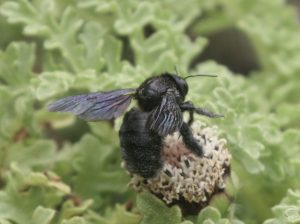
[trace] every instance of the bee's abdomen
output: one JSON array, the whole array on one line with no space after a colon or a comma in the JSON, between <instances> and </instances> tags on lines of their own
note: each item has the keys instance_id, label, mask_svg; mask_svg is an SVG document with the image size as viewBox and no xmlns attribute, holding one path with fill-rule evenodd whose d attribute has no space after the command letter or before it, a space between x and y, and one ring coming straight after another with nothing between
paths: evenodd
<instances>
[{"instance_id":1,"label":"bee's abdomen","mask_svg":"<svg viewBox=\"0 0 300 224\"><path fill-rule=\"evenodd\" d=\"M135 108L126 113L126 114L119 132L120 137L120 141L122 149L122 157L126 164L126 167L130 172L138 174L146 178L153 177L162 166L161 157L161 153L163 142L161 137L155 133L152 132L146 128L146 123L149 113L147 112L143 112Z\"/></svg>"}]
</instances>

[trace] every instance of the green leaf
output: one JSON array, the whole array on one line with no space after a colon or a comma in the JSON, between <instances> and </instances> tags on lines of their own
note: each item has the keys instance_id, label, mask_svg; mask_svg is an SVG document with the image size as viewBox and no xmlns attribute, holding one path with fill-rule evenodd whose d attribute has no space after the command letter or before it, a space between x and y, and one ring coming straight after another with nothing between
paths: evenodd
<instances>
[{"instance_id":1,"label":"green leaf","mask_svg":"<svg viewBox=\"0 0 300 224\"><path fill-rule=\"evenodd\" d=\"M79 216L83 214L90 208L93 203L93 201L91 200L86 200L85 202L80 204L80 205L75 207L73 203L71 201L64 203L63 208L62 206L61 216L65 218L70 218L75 216Z\"/></svg>"},{"instance_id":2,"label":"green leaf","mask_svg":"<svg viewBox=\"0 0 300 224\"><path fill-rule=\"evenodd\" d=\"M8 18L9 23L20 23L24 24L24 33L28 35L35 35L46 36L50 34L52 26L53 26L54 20L52 16L55 15L55 8L54 1L51 0L47 1L44 0L39 2L40 3L35 5L25 0L19 0L15 1L8 1L3 4L0 9L0 13Z\"/></svg>"},{"instance_id":3,"label":"green leaf","mask_svg":"<svg viewBox=\"0 0 300 224\"><path fill-rule=\"evenodd\" d=\"M142 222L140 223L145 224L179 224L181 221L181 213L179 207L175 206L171 207L169 207L163 202L159 199L153 195L149 193L140 193L137 199L137 206L140 211L144 216Z\"/></svg>"},{"instance_id":4,"label":"green leaf","mask_svg":"<svg viewBox=\"0 0 300 224\"><path fill-rule=\"evenodd\" d=\"M103 38L104 42L103 49L103 53L102 53L107 63L108 69L109 72L114 73L120 71L121 51L122 46L120 41L114 37L112 36L105 36L107 37Z\"/></svg>"},{"instance_id":5,"label":"green leaf","mask_svg":"<svg viewBox=\"0 0 300 224\"><path fill-rule=\"evenodd\" d=\"M193 224L193 222L186 220L182 222L180 223L182 224Z\"/></svg>"},{"instance_id":6,"label":"green leaf","mask_svg":"<svg viewBox=\"0 0 300 224\"><path fill-rule=\"evenodd\" d=\"M70 73L58 71L56 72L46 72L40 75L37 79L33 80L33 86L32 90L35 97L39 100L44 100L62 92L68 90L70 86L71 86L75 79Z\"/></svg>"},{"instance_id":7,"label":"green leaf","mask_svg":"<svg viewBox=\"0 0 300 224\"><path fill-rule=\"evenodd\" d=\"M74 167L77 173L78 173L74 179L75 183L75 191L86 197L92 197L101 193L106 196L109 193L121 193L125 191L127 182L127 177L124 173L124 171L120 170L120 161L115 159L116 155L110 143L112 142L106 143L102 139L101 143L100 140L93 136L88 134L83 137L77 146L79 149L79 154L77 154L74 160Z\"/></svg>"},{"instance_id":8,"label":"green leaf","mask_svg":"<svg viewBox=\"0 0 300 224\"><path fill-rule=\"evenodd\" d=\"M94 22L89 22L84 26L84 30L83 31L79 36L79 38L84 45L86 53L85 54L85 67L89 69L93 69L97 71L101 71L100 70L103 66L105 62L102 52L104 46L104 42L103 37L105 33L105 32L104 28L99 25L98 23Z\"/></svg>"},{"instance_id":9,"label":"green leaf","mask_svg":"<svg viewBox=\"0 0 300 224\"><path fill-rule=\"evenodd\" d=\"M0 219L5 219L10 220L16 223L31 223L34 211L38 206L51 206L50 204L56 203L57 197L55 194L48 194L51 192L47 191L48 195L42 192L36 188L32 189L24 182L26 177L24 173L15 166L13 166L13 176L11 173L8 177L9 182L8 183L4 190L0 192ZM43 210L44 214L48 214L45 221L50 220L51 213L48 211ZM40 202L44 199L44 203ZM35 216L39 216L37 212ZM45 200L47 198L49 200Z\"/></svg>"},{"instance_id":10,"label":"green leaf","mask_svg":"<svg viewBox=\"0 0 300 224\"><path fill-rule=\"evenodd\" d=\"M77 72L83 70L84 68L83 62L81 57L78 56L83 55L83 47L79 44L77 40L76 35L83 23L83 22L78 16L76 12L72 7L69 7L64 10L59 22L55 27L52 32L50 38L45 41L45 48L50 50L57 49L61 51L62 55L72 70Z\"/></svg>"},{"instance_id":11,"label":"green leaf","mask_svg":"<svg viewBox=\"0 0 300 224\"><path fill-rule=\"evenodd\" d=\"M230 190L232 191L236 191L236 189L234 189L233 183L230 182L230 180L227 180L226 183L226 193L221 193L214 195L210 202L210 206L214 207L215 208L222 214L226 214L230 208L231 203L230 198L231 197L233 197L233 195L230 195ZM231 175L232 177L232 172Z\"/></svg>"},{"instance_id":12,"label":"green leaf","mask_svg":"<svg viewBox=\"0 0 300 224\"><path fill-rule=\"evenodd\" d=\"M121 224L135 224L140 223L140 222L142 218L140 215L135 213L126 211L126 210L125 206L117 205L116 205L115 209L105 216L105 223L110 224L117 224L121 222L123 223Z\"/></svg>"},{"instance_id":13,"label":"green leaf","mask_svg":"<svg viewBox=\"0 0 300 224\"><path fill-rule=\"evenodd\" d=\"M199 224L204 223L204 222L209 220L213 223L217 223L221 218L221 215L218 210L212 207L206 207L200 212L197 219L197 223Z\"/></svg>"},{"instance_id":14,"label":"green leaf","mask_svg":"<svg viewBox=\"0 0 300 224\"><path fill-rule=\"evenodd\" d=\"M127 3L119 2L119 4L117 4L118 8L118 12L120 16L120 20L119 18L115 23L115 29L121 34L125 35L133 32L137 29L141 27L149 22L153 19L153 15L154 11L153 8L153 4L151 4L147 2L138 2L138 4L133 4L131 5ZM129 6L135 6L134 9ZM133 13L129 12L133 10Z\"/></svg>"},{"instance_id":15,"label":"green leaf","mask_svg":"<svg viewBox=\"0 0 300 224\"><path fill-rule=\"evenodd\" d=\"M293 127L296 128L300 126L299 120L300 112L300 104L296 104L282 103L278 108L278 114L284 125L293 128Z\"/></svg>"},{"instance_id":16,"label":"green leaf","mask_svg":"<svg viewBox=\"0 0 300 224\"><path fill-rule=\"evenodd\" d=\"M266 220L263 224L283 223L291 224L294 223L299 223L300 221L300 210L299 206L300 192L296 191L288 190L287 195L281 202L281 203L277 205L272 208L272 211L275 217L271 219Z\"/></svg>"},{"instance_id":17,"label":"green leaf","mask_svg":"<svg viewBox=\"0 0 300 224\"><path fill-rule=\"evenodd\" d=\"M34 59L34 48L33 44L29 44L21 42L19 43L14 42L10 44L7 48L5 52L0 52L0 80L6 84L12 86L17 86L24 85L28 83L32 77L32 71Z\"/></svg>"},{"instance_id":18,"label":"green leaf","mask_svg":"<svg viewBox=\"0 0 300 224\"><path fill-rule=\"evenodd\" d=\"M73 217L75 218L71 218L70 220L64 220L60 223L63 224L86 224L85 219L81 217Z\"/></svg>"},{"instance_id":19,"label":"green leaf","mask_svg":"<svg viewBox=\"0 0 300 224\"><path fill-rule=\"evenodd\" d=\"M81 201L79 206L72 199L73 192L70 192L70 187L63 183L58 176L53 173L44 172L44 173L31 172L22 170L14 164L11 167L11 171L7 178L9 184L0 193L0 220L3 219L11 220L15 223L32 223L32 219L37 223L52 223L56 209L58 212L54 219L61 220L76 215L84 215L92 202L88 200L86 201Z\"/></svg>"},{"instance_id":20,"label":"green leaf","mask_svg":"<svg viewBox=\"0 0 300 224\"><path fill-rule=\"evenodd\" d=\"M0 218L0 223L3 224L11 224L13 223L7 220L1 219Z\"/></svg>"},{"instance_id":21,"label":"green leaf","mask_svg":"<svg viewBox=\"0 0 300 224\"><path fill-rule=\"evenodd\" d=\"M32 167L37 168L46 167L53 163L53 159L55 158L55 151L56 147L53 141L47 140L43 139L45 140L38 140L34 142L31 143L31 145L15 144L10 148L10 151L6 158L5 164L9 164L13 162L18 162L19 166L24 167Z\"/></svg>"},{"instance_id":22,"label":"green leaf","mask_svg":"<svg viewBox=\"0 0 300 224\"><path fill-rule=\"evenodd\" d=\"M33 214L33 223L36 224L49 224L53 218L55 214L55 210L41 207L42 206L40 206L36 208Z\"/></svg>"}]
</instances>

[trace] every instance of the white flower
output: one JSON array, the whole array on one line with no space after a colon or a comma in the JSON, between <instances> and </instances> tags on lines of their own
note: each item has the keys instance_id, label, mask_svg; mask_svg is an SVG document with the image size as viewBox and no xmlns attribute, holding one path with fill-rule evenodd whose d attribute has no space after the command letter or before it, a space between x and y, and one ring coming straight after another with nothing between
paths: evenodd
<instances>
[{"instance_id":1,"label":"white flower","mask_svg":"<svg viewBox=\"0 0 300 224\"><path fill-rule=\"evenodd\" d=\"M189 204L201 208L207 205L214 194L224 191L226 184L226 178L229 176L231 155L226 147L226 140L218 137L217 127L209 127L199 122L194 122L192 126L193 134L202 146L204 153L204 157L200 157L188 150L177 133L166 137L162 156L164 164L162 168L155 177L146 179L136 174L131 174L132 178L129 184L132 188L138 191L149 191L162 199L168 204Z\"/></svg>"}]
</instances>

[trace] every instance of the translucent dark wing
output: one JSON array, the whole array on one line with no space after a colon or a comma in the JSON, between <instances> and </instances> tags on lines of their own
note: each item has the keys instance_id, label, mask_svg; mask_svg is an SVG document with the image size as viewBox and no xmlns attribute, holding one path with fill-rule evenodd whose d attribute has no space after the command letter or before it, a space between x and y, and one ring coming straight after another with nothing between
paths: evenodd
<instances>
[{"instance_id":1,"label":"translucent dark wing","mask_svg":"<svg viewBox=\"0 0 300 224\"><path fill-rule=\"evenodd\" d=\"M157 133L161 136L165 136L168 134L174 133L176 131L181 127L183 120L183 116L181 110L176 101L175 95L170 92L168 92L163 96L161 104L154 109L151 113L147 121L147 124L148 128L149 128Z\"/></svg>"},{"instance_id":2,"label":"translucent dark wing","mask_svg":"<svg viewBox=\"0 0 300 224\"><path fill-rule=\"evenodd\" d=\"M54 112L58 111L63 112L70 112L85 120L90 121L105 120L109 120L117 117L124 113L128 107L134 94L136 90L134 89L123 89L106 92L99 92L80 95L66 97L56 101L52 103L48 106L48 110Z\"/></svg>"}]
</instances>

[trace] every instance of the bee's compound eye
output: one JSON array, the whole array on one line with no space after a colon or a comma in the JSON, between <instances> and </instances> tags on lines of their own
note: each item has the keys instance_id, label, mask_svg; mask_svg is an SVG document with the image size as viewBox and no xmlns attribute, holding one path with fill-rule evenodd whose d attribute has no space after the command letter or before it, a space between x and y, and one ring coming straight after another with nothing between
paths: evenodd
<instances>
[{"instance_id":1,"label":"bee's compound eye","mask_svg":"<svg viewBox=\"0 0 300 224\"><path fill-rule=\"evenodd\" d=\"M185 97L188 92L188 86L185 80L181 79L179 83L178 83L180 91Z\"/></svg>"},{"instance_id":2,"label":"bee's compound eye","mask_svg":"<svg viewBox=\"0 0 300 224\"><path fill-rule=\"evenodd\" d=\"M188 91L188 86L186 81L180 77L176 75L171 75L171 76L175 82L179 91L182 95L184 98L187 95Z\"/></svg>"}]
</instances>

